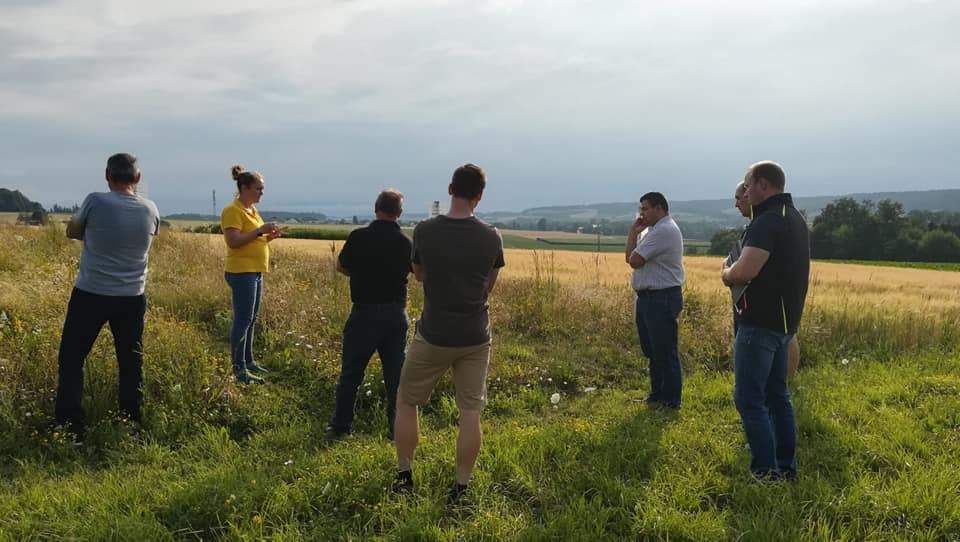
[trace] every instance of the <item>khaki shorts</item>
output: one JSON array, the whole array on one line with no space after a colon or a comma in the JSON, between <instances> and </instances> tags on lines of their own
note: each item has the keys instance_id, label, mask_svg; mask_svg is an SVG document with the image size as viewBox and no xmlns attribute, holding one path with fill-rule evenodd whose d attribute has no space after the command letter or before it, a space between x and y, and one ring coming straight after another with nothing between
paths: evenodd
<instances>
[{"instance_id":1,"label":"khaki shorts","mask_svg":"<svg viewBox=\"0 0 960 542\"><path fill-rule=\"evenodd\" d=\"M457 407L462 411L481 411L486 403L486 378L489 365L491 346L489 342L479 345L464 347L443 347L430 344L417 331L406 353L406 358L401 370L398 398L406 404L423 406L427 404L438 381L448 368L452 368Z\"/></svg>"}]
</instances>

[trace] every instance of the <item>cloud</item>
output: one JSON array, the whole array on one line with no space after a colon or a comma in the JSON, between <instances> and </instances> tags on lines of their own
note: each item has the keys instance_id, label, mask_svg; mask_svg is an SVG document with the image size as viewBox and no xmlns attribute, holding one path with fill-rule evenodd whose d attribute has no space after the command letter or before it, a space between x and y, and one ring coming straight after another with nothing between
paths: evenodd
<instances>
[{"instance_id":1,"label":"cloud","mask_svg":"<svg viewBox=\"0 0 960 542\"><path fill-rule=\"evenodd\" d=\"M193 201L183 193L220 177L225 165L239 159L285 180L274 188L277 200L365 201L369 191L396 180L411 184L407 196L434 198L430 178L441 184L458 162L482 159L493 177L510 181L500 196L491 193L486 204L509 207L634 197L640 183L668 181L679 198L726 195L728 186L714 187L714 179L731 177L760 156L778 158L801 175L803 193L836 189L830 172L853 161L865 174L850 173L845 191L903 182L912 161L935 162L933 178L944 179L960 164L945 154L942 142L959 137L960 40L951 25L960 13L956 2L847 1L729 2L418 1L134 2L77 0L69 2L0 2L0 122L11 128L0 132L1 156L39 198L80 197L92 188L64 182L59 172L99 162L114 148L135 148L170 180L150 190L157 199Z\"/></svg>"}]
</instances>

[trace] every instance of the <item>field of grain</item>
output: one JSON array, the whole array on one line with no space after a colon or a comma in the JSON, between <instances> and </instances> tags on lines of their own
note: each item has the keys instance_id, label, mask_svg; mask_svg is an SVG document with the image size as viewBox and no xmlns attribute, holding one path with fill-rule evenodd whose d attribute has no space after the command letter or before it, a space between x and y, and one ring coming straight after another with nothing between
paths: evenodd
<instances>
[{"instance_id":1,"label":"field of grain","mask_svg":"<svg viewBox=\"0 0 960 542\"><path fill-rule=\"evenodd\" d=\"M116 416L116 365L108 332L103 332L88 360L85 404L91 425L86 443L78 448L51 427L60 329L75 274L81 244L66 239L61 228L0 227L0 456L0 539L252 539L559 540L669 539L688 540L954 540L960 532L960 375L960 277L952 272L815 263L808 308L800 334L804 364L791 386L798 419L800 480L794 484L757 484L747 474L748 455L732 399L730 310L716 258L689 257L680 343L685 382L683 408L677 415L647 409L642 402L649 381L633 327L629 272L620 255L508 250L506 267L491 300L494 341L484 447L468 501L462 507L447 507L444 498L452 478L457 416L450 380L444 379L422 416L423 435L416 465L418 491L405 497L389 493L394 458L381 412L385 400L378 363L371 363L358 403L355 436L336 443L322 440L339 371L340 333L350 308L348 281L332 268L339 241L276 240L256 345L257 356L272 371L264 387L237 387L230 375L227 335L231 319L229 292L223 280L222 238L165 231L152 247L148 298L143 427L133 427ZM412 284L408 312L415 319L423 307L422 289Z\"/></svg>"}]
</instances>

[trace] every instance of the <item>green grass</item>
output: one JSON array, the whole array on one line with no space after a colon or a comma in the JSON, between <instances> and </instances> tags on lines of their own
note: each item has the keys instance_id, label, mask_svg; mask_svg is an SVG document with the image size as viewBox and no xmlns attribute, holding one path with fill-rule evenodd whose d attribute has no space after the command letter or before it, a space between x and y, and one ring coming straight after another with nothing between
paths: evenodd
<instances>
[{"instance_id":1,"label":"green grass","mask_svg":"<svg viewBox=\"0 0 960 542\"><path fill-rule=\"evenodd\" d=\"M446 378L423 413L423 434L416 464L417 492L405 497L388 493L395 458L386 439L379 365L372 363L359 399L356 436L331 445L321 435L332 408L341 328L350 306L346 281L332 270L330 258L275 250L276 270L267 276L262 329L257 345L261 361L274 370L266 387L237 388L229 378L226 338L231 313L219 255L194 236L164 235L152 251L145 372L145 432L138 436L114 416L116 373L111 344L105 331L88 359L86 405L92 426L86 445L77 449L49 430L60 328L80 245L65 240L59 230L2 227L0 235L0 406L0 539L255 539L558 540L655 539L704 540L952 540L960 533L960 370L956 335L946 335L941 343L911 349L894 341L864 342L842 362L850 338L829 331L846 317L824 306L813 316L818 335L805 341L808 364L792 383L799 428L800 482L792 485L760 485L747 476L748 455L732 399L726 301L689 292L681 323L681 346L686 376L684 408L678 415L647 410L642 402L648 377L635 342L628 289L565 287L546 268L536 277L503 280L493 300L495 344L483 449L468 505L451 510L443 505L452 478L456 412ZM890 336L899 322L893 318L865 323ZM411 317L422 309L422 291L411 288ZM555 409L547 398L556 391L563 395Z\"/></svg>"}]
</instances>

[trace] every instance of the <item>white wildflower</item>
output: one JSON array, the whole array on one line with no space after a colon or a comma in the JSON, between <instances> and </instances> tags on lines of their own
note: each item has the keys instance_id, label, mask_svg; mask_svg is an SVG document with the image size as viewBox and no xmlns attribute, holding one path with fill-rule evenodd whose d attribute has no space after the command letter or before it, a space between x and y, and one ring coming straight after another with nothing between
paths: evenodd
<instances>
[{"instance_id":1,"label":"white wildflower","mask_svg":"<svg viewBox=\"0 0 960 542\"><path fill-rule=\"evenodd\" d=\"M845 366L849 364L849 360L847 358L843 358L841 361L841 364Z\"/></svg>"},{"instance_id":2,"label":"white wildflower","mask_svg":"<svg viewBox=\"0 0 960 542\"><path fill-rule=\"evenodd\" d=\"M560 402L561 398L560 394L559 393L555 393L550 396L550 401L553 405L557 405Z\"/></svg>"},{"instance_id":3,"label":"white wildflower","mask_svg":"<svg viewBox=\"0 0 960 542\"><path fill-rule=\"evenodd\" d=\"M586 393L590 393L596 391L597 389L597 388L592 386L584 389L585 394Z\"/></svg>"},{"instance_id":4,"label":"white wildflower","mask_svg":"<svg viewBox=\"0 0 960 542\"><path fill-rule=\"evenodd\" d=\"M368 396L368 397L372 395L372 391L371 390L367 390L366 392L366 396Z\"/></svg>"},{"instance_id":5,"label":"white wildflower","mask_svg":"<svg viewBox=\"0 0 960 542\"><path fill-rule=\"evenodd\" d=\"M288 466L294 463L292 459L289 459L283 463L284 466Z\"/></svg>"}]
</instances>

